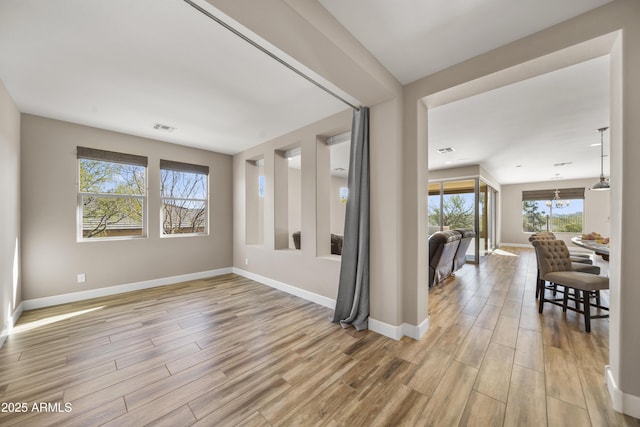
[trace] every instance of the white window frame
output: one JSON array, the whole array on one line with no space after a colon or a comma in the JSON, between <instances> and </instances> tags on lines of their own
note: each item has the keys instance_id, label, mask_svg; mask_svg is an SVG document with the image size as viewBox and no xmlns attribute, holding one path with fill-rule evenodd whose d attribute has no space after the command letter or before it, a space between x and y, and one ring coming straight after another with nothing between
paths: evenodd
<instances>
[{"instance_id":1,"label":"white window frame","mask_svg":"<svg viewBox=\"0 0 640 427\"><path fill-rule=\"evenodd\" d=\"M200 236L209 236L210 212L210 175L208 166L201 166L184 163L165 160L161 160L160 171L160 187L162 187L162 176L164 171L169 171L181 173L189 173L203 175L206 188L205 190L206 198L166 197L162 195L162 188L160 188L160 238L168 238ZM166 233L164 226L165 205L165 201L190 202L194 202L203 203L205 207L204 224L204 230L200 232L182 233Z\"/></svg>"},{"instance_id":2,"label":"white window frame","mask_svg":"<svg viewBox=\"0 0 640 427\"><path fill-rule=\"evenodd\" d=\"M77 242L88 242L122 240L142 239L147 238L148 200L148 167L146 164L146 157L113 152L82 147L78 147L77 166L77 183L76 187L78 192L77 197ZM140 200L142 203L142 224L141 235L94 237L84 237L83 228L83 201L85 197L111 198ZM143 167L144 169L144 193L139 195L134 195L114 193L84 192L80 190L81 180L80 176L82 167L81 164L82 160L89 160L98 161L106 163L118 163ZM139 162L130 162L126 160L129 158L135 158ZM141 164L143 160L145 164Z\"/></svg>"}]
</instances>

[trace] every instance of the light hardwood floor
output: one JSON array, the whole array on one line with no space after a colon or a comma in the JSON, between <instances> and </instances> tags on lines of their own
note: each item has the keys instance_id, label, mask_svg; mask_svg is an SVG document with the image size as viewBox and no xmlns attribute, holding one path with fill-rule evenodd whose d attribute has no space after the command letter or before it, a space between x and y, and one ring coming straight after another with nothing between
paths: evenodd
<instances>
[{"instance_id":1,"label":"light hardwood floor","mask_svg":"<svg viewBox=\"0 0 640 427\"><path fill-rule=\"evenodd\" d=\"M543 315L538 314L534 292L536 268L533 250L506 248L493 254L480 266L466 265L456 276L430 291L430 327L423 339L394 341L373 333L343 329L328 321L332 311L235 275L230 275L26 312L0 352L0 403L28 403L27 413L0 413L0 424L15 426L94 426L188 425L305 426L428 426L607 426L640 425L639 421L613 411L602 379L608 351L608 320L593 320L591 335L583 332L582 318L572 313L563 315L559 307L546 307ZM71 412L32 412L33 404L43 402L70 404Z\"/></svg>"}]
</instances>

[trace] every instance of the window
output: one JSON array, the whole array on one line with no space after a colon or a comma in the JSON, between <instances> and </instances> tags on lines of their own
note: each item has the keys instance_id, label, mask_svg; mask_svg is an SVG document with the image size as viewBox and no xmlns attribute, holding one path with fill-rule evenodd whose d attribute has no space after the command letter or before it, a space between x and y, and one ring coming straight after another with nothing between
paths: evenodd
<instances>
[{"instance_id":1,"label":"window","mask_svg":"<svg viewBox=\"0 0 640 427\"><path fill-rule=\"evenodd\" d=\"M166 160L160 160L162 212L161 222L162 226L162 235L208 234L208 179L209 167Z\"/></svg>"},{"instance_id":2,"label":"window","mask_svg":"<svg viewBox=\"0 0 640 427\"><path fill-rule=\"evenodd\" d=\"M348 187L340 187L339 192L339 196L340 200L342 203L346 203L348 199Z\"/></svg>"},{"instance_id":3,"label":"window","mask_svg":"<svg viewBox=\"0 0 640 427\"><path fill-rule=\"evenodd\" d=\"M523 191L522 200L522 209L523 231L528 232L550 231L555 232L560 232L581 233L583 229L584 195L584 188L557 189L559 199L566 203L557 203L554 199L556 192L554 189L529 191Z\"/></svg>"},{"instance_id":4,"label":"window","mask_svg":"<svg viewBox=\"0 0 640 427\"><path fill-rule=\"evenodd\" d=\"M78 240L141 237L146 237L146 177L147 157L120 153L77 146L77 155L79 166L78 219Z\"/></svg>"},{"instance_id":5,"label":"window","mask_svg":"<svg viewBox=\"0 0 640 427\"><path fill-rule=\"evenodd\" d=\"M264 175L260 175L258 178L259 197L264 198L265 196L265 177Z\"/></svg>"}]
</instances>

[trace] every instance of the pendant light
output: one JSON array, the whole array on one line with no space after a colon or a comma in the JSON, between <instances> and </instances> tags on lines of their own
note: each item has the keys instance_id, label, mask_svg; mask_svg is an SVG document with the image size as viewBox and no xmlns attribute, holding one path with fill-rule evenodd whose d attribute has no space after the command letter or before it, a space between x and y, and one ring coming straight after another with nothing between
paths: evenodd
<instances>
[{"instance_id":1,"label":"pendant light","mask_svg":"<svg viewBox=\"0 0 640 427\"><path fill-rule=\"evenodd\" d=\"M599 191L608 190L610 189L610 185L608 180L604 177L603 168L603 161L604 157L603 146L604 145L603 138L604 131L606 131L609 127L603 127L598 129L600 133L601 139L601 172L599 181L591 187L591 190L595 190Z\"/></svg>"}]
</instances>

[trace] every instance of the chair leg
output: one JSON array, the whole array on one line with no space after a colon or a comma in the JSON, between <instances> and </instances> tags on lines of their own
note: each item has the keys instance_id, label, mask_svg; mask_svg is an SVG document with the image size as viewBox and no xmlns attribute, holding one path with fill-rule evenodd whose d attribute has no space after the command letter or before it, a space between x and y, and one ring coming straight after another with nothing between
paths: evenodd
<instances>
[{"instance_id":1,"label":"chair leg","mask_svg":"<svg viewBox=\"0 0 640 427\"><path fill-rule=\"evenodd\" d=\"M539 313L542 313L543 311L543 307L545 299L545 287L546 286L542 285L539 290L540 294L539 295Z\"/></svg>"},{"instance_id":2,"label":"chair leg","mask_svg":"<svg viewBox=\"0 0 640 427\"><path fill-rule=\"evenodd\" d=\"M540 273L538 268L536 279L536 298L538 298L540 294L540 291L542 285L543 287L543 282L540 277Z\"/></svg>"},{"instance_id":3,"label":"chair leg","mask_svg":"<svg viewBox=\"0 0 640 427\"><path fill-rule=\"evenodd\" d=\"M590 291L583 290L582 292L582 296L584 308L585 328L586 332L589 333L591 332L590 323L591 318L590 307Z\"/></svg>"},{"instance_id":4,"label":"chair leg","mask_svg":"<svg viewBox=\"0 0 640 427\"><path fill-rule=\"evenodd\" d=\"M565 286L563 297L563 312L566 313L568 305L568 296L570 289L570 288Z\"/></svg>"}]
</instances>

